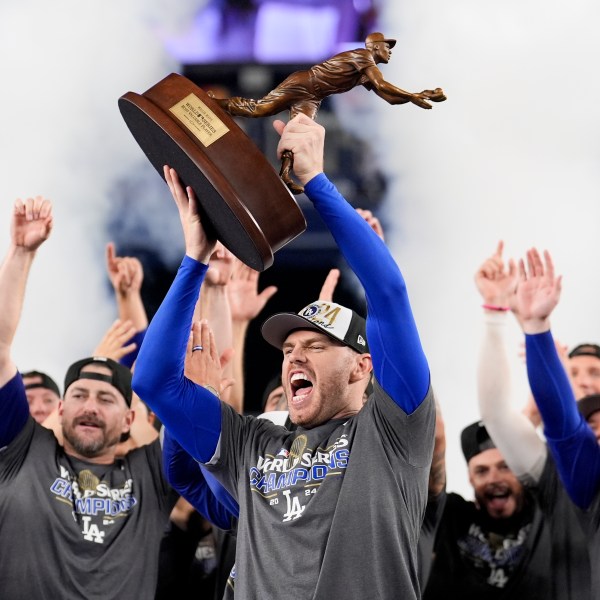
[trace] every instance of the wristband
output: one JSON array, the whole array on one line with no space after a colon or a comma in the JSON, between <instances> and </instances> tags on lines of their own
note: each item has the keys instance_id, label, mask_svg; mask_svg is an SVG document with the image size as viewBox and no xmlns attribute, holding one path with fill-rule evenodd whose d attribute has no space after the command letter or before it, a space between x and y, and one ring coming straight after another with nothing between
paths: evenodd
<instances>
[{"instance_id":1,"label":"wristband","mask_svg":"<svg viewBox=\"0 0 600 600\"><path fill-rule=\"evenodd\" d=\"M504 306L500 306L487 304L483 304L482 307L483 308L487 310L490 310L500 312L505 312L510 310L510 307Z\"/></svg>"}]
</instances>

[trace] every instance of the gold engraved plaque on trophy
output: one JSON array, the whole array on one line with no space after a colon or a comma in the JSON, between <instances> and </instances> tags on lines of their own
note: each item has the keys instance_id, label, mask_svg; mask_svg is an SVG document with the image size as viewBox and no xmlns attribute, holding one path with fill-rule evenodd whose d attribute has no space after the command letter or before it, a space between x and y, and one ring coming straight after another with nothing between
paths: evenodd
<instances>
[{"instance_id":1,"label":"gold engraved plaque on trophy","mask_svg":"<svg viewBox=\"0 0 600 600\"><path fill-rule=\"evenodd\" d=\"M235 256L257 271L262 271L272 265L275 252L306 230L306 220L296 201L273 167L259 149L230 116L203 90L188 79L178 74L172 73L142 94L127 92L118 101L120 111L134 138L158 173L163 177L163 166L168 165L176 170L183 185L191 187L198 198L203 226L217 237Z\"/></svg>"},{"instance_id":2,"label":"gold engraved plaque on trophy","mask_svg":"<svg viewBox=\"0 0 600 600\"><path fill-rule=\"evenodd\" d=\"M190 94L180 102L169 109L198 139L206 148L214 142L227 133L229 130L219 118L194 94Z\"/></svg>"}]
</instances>

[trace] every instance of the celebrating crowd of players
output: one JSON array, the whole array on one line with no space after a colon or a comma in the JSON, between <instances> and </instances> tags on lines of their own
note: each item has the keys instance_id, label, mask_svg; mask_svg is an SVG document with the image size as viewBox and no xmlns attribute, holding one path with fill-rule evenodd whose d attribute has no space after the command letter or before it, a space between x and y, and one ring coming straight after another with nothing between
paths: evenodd
<instances>
[{"instance_id":1,"label":"celebrating crowd of players","mask_svg":"<svg viewBox=\"0 0 600 600\"><path fill-rule=\"evenodd\" d=\"M265 396L265 413L257 417L244 414L243 346L249 322L259 314L277 289L258 290L258 275L235 258L203 229L199 199L167 165L164 175L180 215L186 253L171 287L149 325L141 299L142 267L135 258L118 256L109 244L106 261L120 316L97 346L67 369L63 389L34 365L16 365L11 354L34 256L52 233L52 202L40 197L17 200L12 211L10 244L0 268L0 540L0 595L4 598L230 598L276 600L491 598L588 599L599 598L600 504L600 346L587 342L569 350L552 338L550 316L560 300L561 283L550 254L531 249L521 261L504 260L502 241L475 271L483 318L477 377L480 421L465 426L460 439L475 500L446 491L443 401L434 397L435 386L413 316L403 275L385 244L378 220L368 212L352 209L323 172L324 128L301 113L286 124L276 120L280 149L294 152L294 171L364 291L367 309L363 316L332 301L339 272L333 270L314 302L268 318L261 328L264 340L282 351L282 370ZM512 394L504 331L512 325L522 328L531 398L523 411Z\"/></svg>"}]
</instances>

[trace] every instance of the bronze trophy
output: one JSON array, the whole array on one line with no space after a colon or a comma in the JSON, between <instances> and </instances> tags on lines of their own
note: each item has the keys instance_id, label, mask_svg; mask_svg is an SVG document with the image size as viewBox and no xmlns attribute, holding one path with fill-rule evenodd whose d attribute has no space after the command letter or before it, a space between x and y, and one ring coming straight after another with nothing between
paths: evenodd
<instances>
[{"instance_id":1,"label":"bronze trophy","mask_svg":"<svg viewBox=\"0 0 600 600\"><path fill-rule=\"evenodd\" d=\"M284 152L279 176L256 146L231 117L265 117L287 110L291 118L301 112L314 119L323 99L361 85L391 104L411 103L429 110L431 103L447 99L440 88L414 93L407 92L386 81L376 64L389 62L395 41L377 32L367 36L364 48L343 52L307 70L294 72L264 97L258 100L239 97L216 99L181 75L171 74L141 95L129 91L119 99L120 111L133 136L161 176L166 163L177 171L183 184L191 186L200 201L204 223L213 228L218 239L238 258L259 272L272 265L274 253L305 230L307 222L292 195L304 190L292 180L293 156L291 152Z\"/></svg>"},{"instance_id":2,"label":"bronze trophy","mask_svg":"<svg viewBox=\"0 0 600 600\"><path fill-rule=\"evenodd\" d=\"M275 252L306 230L306 221L294 198L260 150L225 111L199 87L181 75L172 73L141 95L131 92L124 94L118 101L120 111L133 136L159 174L163 177L163 165L167 164L176 170L183 185L192 187L201 205L203 222L229 250L247 265L260 272L272 265Z\"/></svg>"}]
</instances>

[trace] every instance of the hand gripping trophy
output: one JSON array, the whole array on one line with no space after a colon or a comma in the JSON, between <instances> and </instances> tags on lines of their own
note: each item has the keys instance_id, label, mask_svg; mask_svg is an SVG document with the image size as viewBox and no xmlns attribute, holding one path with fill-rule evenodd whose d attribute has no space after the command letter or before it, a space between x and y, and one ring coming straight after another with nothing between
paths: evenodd
<instances>
[{"instance_id":1,"label":"hand gripping trophy","mask_svg":"<svg viewBox=\"0 0 600 600\"><path fill-rule=\"evenodd\" d=\"M447 100L442 89L424 90L419 93L412 93L405 91L386 81L376 64L388 62L397 40L385 38L382 33L377 32L367 35L364 47L340 53L327 60L308 69L292 73L274 89L261 99L253 99L240 97L216 98L209 92L209 96L223 109L231 115L252 118L270 116L289 109L290 119L302 112L314 120L323 99L331 95L343 93L361 85L376 94L390 104L399 104L412 103L424 109L433 108L429 102L439 102ZM280 176L293 194L303 193L303 188L294 182L291 176L293 165L293 154L287 150L282 156Z\"/></svg>"}]
</instances>

